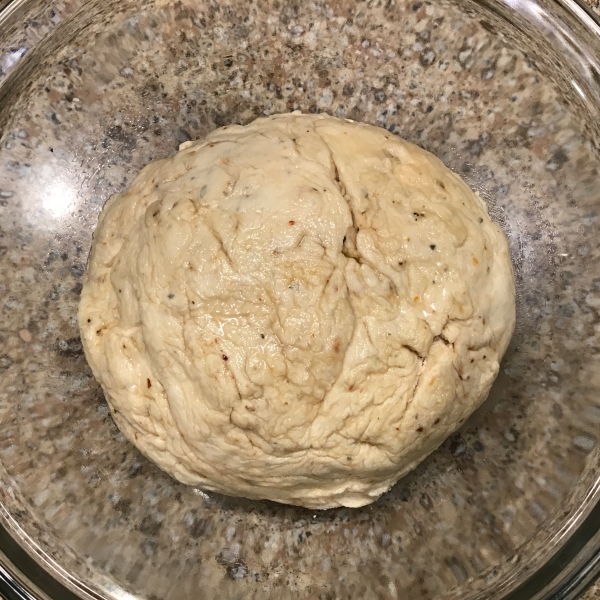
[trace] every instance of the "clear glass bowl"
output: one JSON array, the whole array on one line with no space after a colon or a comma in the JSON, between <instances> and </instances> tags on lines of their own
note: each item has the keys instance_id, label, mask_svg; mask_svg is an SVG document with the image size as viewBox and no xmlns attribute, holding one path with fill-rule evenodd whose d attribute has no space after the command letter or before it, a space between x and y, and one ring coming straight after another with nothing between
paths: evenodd
<instances>
[{"instance_id":1,"label":"clear glass bowl","mask_svg":"<svg viewBox=\"0 0 600 600\"><path fill-rule=\"evenodd\" d=\"M312 0L187 0L175 3L168 0L14 0L0 13L0 524L0 588L8 598L183 599L387 598L394 599L571 598L591 579L599 564L600 284L600 27L594 16L573 0ZM108 196L126 186L145 162L174 153L179 143L222 125L295 109L326 112L384 126L436 154L481 194L510 239L518 286L518 328L489 399L461 430L378 502L362 509L315 512L287 506L222 497L180 485L143 458L118 432L83 356L76 320L77 303L93 228Z\"/></svg>"}]
</instances>

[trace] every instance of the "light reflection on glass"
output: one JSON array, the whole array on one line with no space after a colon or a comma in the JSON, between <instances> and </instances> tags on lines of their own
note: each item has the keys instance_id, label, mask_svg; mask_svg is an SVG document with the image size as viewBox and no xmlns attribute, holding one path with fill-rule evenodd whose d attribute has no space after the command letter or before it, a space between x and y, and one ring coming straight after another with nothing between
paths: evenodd
<instances>
[{"instance_id":1,"label":"light reflection on glass","mask_svg":"<svg viewBox=\"0 0 600 600\"><path fill-rule=\"evenodd\" d=\"M138 597L131 594L116 584L112 583L105 584L105 589L112 593L113 597L119 600L138 600Z\"/></svg>"},{"instance_id":2,"label":"light reflection on glass","mask_svg":"<svg viewBox=\"0 0 600 600\"><path fill-rule=\"evenodd\" d=\"M3 55L0 59L0 66L4 74L11 70L14 66L27 52L27 47L21 47L16 49L12 49Z\"/></svg>"},{"instance_id":3,"label":"light reflection on glass","mask_svg":"<svg viewBox=\"0 0 600 600\"><path fill-rule=\"evenodd\" d=\"M586 95L582 88L581 87L575 80L572 79L570 80L571 84L575 90L583 100L586 100Z\"/></svg>"},{"instance_id":4,"label":"light reflection on glass","mask_svg":"<svg viewBox=\"0 0 600 600\"><path fill-rule=\"evenodd\" d=\"M77 197L76 192L70 184L63 179L58 179L46 185L43 189L43 194L42 207L55 218L60 218L66 216L74 209Z\"/></svg>"}]
</instances>

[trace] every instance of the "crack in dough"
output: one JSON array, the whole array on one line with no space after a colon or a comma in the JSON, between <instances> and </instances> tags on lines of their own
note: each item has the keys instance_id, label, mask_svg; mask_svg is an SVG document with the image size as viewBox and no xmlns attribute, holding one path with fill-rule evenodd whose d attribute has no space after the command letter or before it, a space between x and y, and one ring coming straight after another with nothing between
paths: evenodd
<instances>
[{"instance_id":1,"label":"crack in dough","mask_svg":"<svg viewBox=\"0 0 600 600\"><path fill-rule=\"evenodd\" d=\"M220 128L199 142L186 142L172 158L153 162L142 170L128 191L111 197L99 219L80 305L79 322L87 360L103 388L117 425L142 452L181 482L228 494L267 499L314 508L364 505L372 502L431 452L486 398L515 325L515 289L507 242L499 227L490 220L482 201L435 157L381 129L325 116L292 114L259 119L250 125Z\"/></svg>"}]
</instances>

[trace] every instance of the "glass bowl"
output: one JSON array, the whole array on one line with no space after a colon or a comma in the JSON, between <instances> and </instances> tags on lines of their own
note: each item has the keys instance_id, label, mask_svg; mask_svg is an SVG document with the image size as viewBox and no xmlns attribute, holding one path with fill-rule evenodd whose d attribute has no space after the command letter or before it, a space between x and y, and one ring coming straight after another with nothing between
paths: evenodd
<instances>
[{"instance_id":1,"label":"glass bowl","mask_svg":"<svg viewBox=\"0 0 600 600\"><path fill-rule=\"evenodd\" d=\"M0 588L7 598L96 599L394 599L573 598L593 577L600 561L599 449L600 399L600 26L595 16L573 0L311 0L61 0L13 0L0 13L0 577ZM126 187L147 161L174 153L179 143L202 136L215 127L297 109L332 114L380 125L436 154L480 193L510 240L518 289L518 327L489 399L442 447L372 506L319 512L210 494L179 484L142 457L119 433L83 355L75 316L92 234L100 210L110 195Z\"/></svg>"}]
</instances>

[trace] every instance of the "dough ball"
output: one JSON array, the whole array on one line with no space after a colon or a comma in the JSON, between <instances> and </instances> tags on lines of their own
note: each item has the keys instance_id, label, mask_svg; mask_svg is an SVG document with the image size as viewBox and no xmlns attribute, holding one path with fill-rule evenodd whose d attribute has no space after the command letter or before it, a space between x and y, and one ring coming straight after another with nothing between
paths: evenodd
<instances>
[{"instance_id":1,"label":"dough ball","mask_svg":"<svg viewBox=\"0 0 600 600\"><path fill-rule=\"evenodd\" d=\"M78 317L86 356L104 391L118 427L144 454L181 482L222 493L318 508L365 505L375 500L458 428L487 395L514 328L515 289L507 242L500 228L491 221L480 198L434 156L379 128L323 116L296 113L260 119L249 125L224 127L197 142L186 142L174 157L151 163L141 171L127 192L112 196L99 218Z\"/></svg>"}]
</instances>

